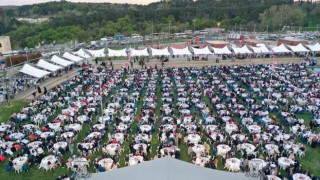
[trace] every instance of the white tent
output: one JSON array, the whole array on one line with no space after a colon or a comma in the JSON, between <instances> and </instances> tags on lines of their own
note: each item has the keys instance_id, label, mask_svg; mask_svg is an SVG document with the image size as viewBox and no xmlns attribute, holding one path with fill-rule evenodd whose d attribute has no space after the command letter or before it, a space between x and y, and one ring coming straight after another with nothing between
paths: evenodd
<instances>
[{"instance_id":1,"label":"white tent","mask_svg":"<svg viewBox=\"0 0 320 180\"><path fill-rule=\"evenodd\" d=\"M218 55L227 54L232 54L232 53L229 49L227 45L225 47L221 48L216 48L212 47L212 49L213 49L215 54L220 54Z\"/></svg>"},{"instance_id":2,"label":"white tent","mask_svg":"<svg viewBox=\"0 0 320 180\"><path fill-rule=\"evenodd\" d=\"M269 53L270 51L265 44L257 44L257 47L255 47L251 46L252 49L254 53Z\"/></svg>"},{"instance_id":3,"label":"white tent","mask_svg":"<svg viewBox=\"0 0 320 180\"><path fill-rule=\"evenodd\" d=\"M308 48L312 51L317 51L315 52L320 51L320 44L318 43L317 43L313 45L308 45Z\"/></svg>"},{"instance_id":4,"label":"white tent","mask_svg":"<svg viewBox=\"0 0 320 180\"><path fill-rule=\"evenodd\" d=\"M286 48L284 44L279 45L281 46L273 47L272 50L274 53L290 53L291 51L290 50Z\"/></svg>"},{"instance_id":5,"label":"white tent","mask_svg":"<svg viewBox=\"0 0 320 180\"><path fill-rule=\"evenodd\" d=\"M147 48L140 50L138 50L130 48L130 56L134 57L135 56L149 56L149 54L147 50Z\"/></svg>"},{"instance_id":6,"label":"white tent","mask_svg":"<svg viewBox=\"0 0 320 180\"><path fill-rule=\"evenodd\" d=\"M103 48L99 50L87 50L91 55L93 57L105 57L106 55L104 51L105 51L105 48Z\"/></svg>"},{"instance_id":7,"label":"white tent","mask_svg":"<svg viewBox=\"0 0 320 180\"><path fill-rule=\"evenodd\" d=\"M50 61L56 64L60 65L64 67L66 67L74 63L74 62L69 61L59 57L55 55L51 58L51 60Z\"/></svg>"},{"instance_id":8,"label":"white tent","mask_svg":"<svg viewBox=\"0 0 320 180\"><path fill-rule=\"evenodd\" d=\"M161 49L155 49L150 47L152 56L170 56L169 49L168 51L168 47Z\"/></svg>"},{"instance_id":9,"label":"white tent","mask_svg":"<svg viewBox=\"0 0 320 180\"><path fill-rule=\"evenodd\" d=\"M288 45L289 48L294 52L307 52L311 51L306 48L300 43L296 46L290 46Z\"/></svg>"},{"instance_id":10,"label":"white tent","mask_svg":"<svg viewBox=\"0 0 320 180\"><path fill-rule=\"evenodd\" d=\"M240 48L236 47L234 47L232 48L235 54L251 54L252 53L245 44L244 46Z\"/></svg>"},{"instance_id":11,"label":"white tent","mask_svg":"<svg viewBox=\"0 0 320 180\"><path fill-rule=\"evenodd\" d=\"M127 55L126 49L125 48L121 50L117 50L109 49L108 47L108 57L126 57Z\"/></svg>"},{"instance_id":12,"label":"white tent","mask_svg":"<svg viewBox=\"0 0 320 180\"><path fill-rule=\"evenodd\" d=\"M191 55L191 53L188 48L189 47L186 47L182 49L177 49L172 47L173 54L174 56L181 55Z\"/></svg>"},{"instance_id":13,"label":"white tent","mask_svg":"<svg viewBox=\"0 0 320 180\"><path fill-rule=\"evenodd\" d=\"M78 56L76 56L68 52L65 52L63 55L63 57L74 62L79 62L83 60L84 59Z\"/></svg>"},{"instance_id":14,"label":"white tent","mask_svg":"<svg viewBox=\"0 0 320 180\"><path fill-rule=\"evenodd\" d=\"M192 47L193 54L196 55L210 55L215 54L210 51L208 46L204 47L206 48L200 48L202 49L196 48L194 48Z\"/></svg>"},{"instance_id":15,"label":"white tent","mask_svg":"<svg viewBox=\"0 0 320 180\"><path fill-rule=\"evenodd\" d=\"M28 64L24 64L24 66L19 71L22 73L38 78L41 78L49 74L50 74L50 72L36 68Z\"/></svg>"},{"instance_id":16,"label":"white tent","mask_svg":"<svg viewBox=\"0 0 320 180\"><path fill-rule=\"evenodd\" d=\"M36 66L50 71L53 72L54 72L62 68L62 67L48 62L42 59L40 59L37 64Z\"/></svg>"},{"instance_id":17,"label":"white tent","mask_svg":"<svg viewBox=\"0 0 320 180\"><path fill-rule=\"evenodd\" d=\"M81 48L81 49L75 52L72 52L73 54L84 58L89 58L92 56L88 54L85 50Z\"/></svg>"}]
</instances>

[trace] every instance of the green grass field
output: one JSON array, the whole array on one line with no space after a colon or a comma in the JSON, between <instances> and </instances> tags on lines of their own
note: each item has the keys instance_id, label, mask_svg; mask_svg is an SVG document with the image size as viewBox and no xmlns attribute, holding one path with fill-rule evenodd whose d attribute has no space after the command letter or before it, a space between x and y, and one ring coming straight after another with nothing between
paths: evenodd
<instances>
[{"instance_id":1,"label":"green grass field","mask_svg":"<svg viewBox=\"0 0 320 180\"><path fill-rule=\"evenodd\" d=\"M66 167L59 167L52 171L46 172L39 170L34 165L29 172L23 172L19 174L12 172L8 172L4 169L7 164L7 160L0 163L0 179L40 179L54 179L58 176L65 173L70 174L72 173L72 171L68 171ZM320 148L313 149L307 144L307 149L305 157L300 160L304 170L307 170L313 174L320 176ZM156 90L157 100L157 106L155 110L156 116L158 117L155 125L156 129L152 136L152 150L149 156L149 159L153 158L156 154L156 150L159 143L157 135L158 131L159 123L161 119L160 114L160 107L162 107L161 94L161 88L159 85ZM7 122L11 114L15 112L19 112L27 103L26 101L11 101L10 104L5 104L0 106L0 122ZM124 167L124 157L129 151L129 142L131 142L131 136L137 132L136 126L138 125L137 118L140 114L140 111L143 105L143 99L145 92L145 88L140 90L141 97L138 103L137 112L132 127L132 131L129 135L129 141L125 142L124 148L125 152L120 155L120 167ZM187 152L187 146L182 143L179 147L181 151L181 155L180 159L191 163L191 158ZM78 134L78 138L74 144L76 144L82 140L86 137L85 133L89 131L90 125L84 123L82 131ZM201 115L192 105L192 112L197 121L201 121ZM126 74L124 74L122 83L116 87L105 100L107 102L112 94L115 94L117 89L119 89L126 77ZM310 120L310 115L307 113L303 115L298 115L299 118L304 118L306 126ZM203 96L202 100L208 103L210 109L213 109L213 104L211 104L209 98ZM97 157L101 157L102 153L101 150L95 154L94 153L93 160ZM66 161L71 155L67 151L64 156ZM219 164L218 169L223 170L220 157L219 159ZM174 108L174 114L179 117L178 109ZM91 162L90 169L89 167L90 172L94 172L94 168ZM175 99L177 99L175 92L176 92L176 88L174 85L173 90ZM60 108L53 117L62 112ZM206 141L207 137L203 136L201 140ZM108 141L107 136L103 141L103 143ZM279 121L281 120L276 116L276 120ZM241 156L237 153L237 157L241 158ZM109 125L109 132L111 131L111 127ZM239 118L234 118L239 122ZM157 80L160 81L160 75ZM175 78L172 77L172 83ZM196 77L193 77L194 80L197 80ZM210 145L211 149L212 151L212 145ZM212 152L209 153L213 156ZM175 100L174 104L175 106L176 102Z\"/></svg>"}]
</instances>

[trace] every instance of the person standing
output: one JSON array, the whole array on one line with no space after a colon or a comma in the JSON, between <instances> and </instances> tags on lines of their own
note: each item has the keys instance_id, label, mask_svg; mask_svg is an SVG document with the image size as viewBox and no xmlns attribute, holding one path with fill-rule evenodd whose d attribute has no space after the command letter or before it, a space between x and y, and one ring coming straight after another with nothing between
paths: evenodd
<instances>
[{"instance_id":1,"label":"person standing","mask_svg":"<svg viewBox=\"0 0 320 180\"><path fill-rule=\"evenodd\" d=\"M38 86L37 89L38 89L38 93L41 94L42 92L40 86Z\"/></svg>"},{"instance_id":2,"label":"person standing","mask_svg":"<svg viewBox=\"0 0 320 180\"><path fill-rule=\"evenodd\" d=\"M44 94L47 94L47 89L44 85Z\"/></svg>"}]
</instances>

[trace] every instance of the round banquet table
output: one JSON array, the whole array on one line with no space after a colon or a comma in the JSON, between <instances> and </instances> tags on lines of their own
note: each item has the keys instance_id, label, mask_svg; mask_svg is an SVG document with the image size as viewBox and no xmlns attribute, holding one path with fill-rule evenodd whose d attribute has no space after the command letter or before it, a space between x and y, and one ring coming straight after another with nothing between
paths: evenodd
<instances>
[{"instance_id":1,"label":"round banquet table","mask_svg":"<svg viewBox=\"0 0 320 180\"><path fill-rule=\"evenodd\" d=\"M277 135L275 138L274 136L274 140L278 141L279 142L281 140L287 140L291 137L290 136L289 134L281 134Z\"/></svg>"},{"instance_id":2,"label":"round banquet table","mask_svg":"<svg viewBox=\"0 0 320 180\"><path fill-rule=\"evenodd\" d=\"M141 125L140 128L141 131L144 132L150 132L151 130L151 126L149 125Z\"/></svg>"},{"instance_id":3,"label":"round banquet table","mask_svg":"<svg viewBox=\"0 0 320 180\"><path fill-rule=\"evenodd\" d=\"M190 114L190 110L186 109L182 109L181 112L183 114Z\"/></svg>"},{"instance_id":4,"label":"round banquet table","mask_svg":"<svg viewBox=\"0 0 320 180\"><path fill-rule=\"evenodd\" d=\"M217 126L215 125L207 125L205 126L206 132L210 134L210 132L214 132L217 128Z\"/></svg>"},{"instance_id":5,"label":"round banquet table","mask_svg":"<svg viewBox=\"0 0 320 180\"><path fill-rule=\"evenodd\" d=\"M106 167L109 169L111 169L114 161L110 158L103 158L105 159L101 159L98 163L100 165L105 168Z\"/></svg>"},{"instance_id":6,"label":"round banquet table","mask_svg":"<svg viewBox=\"0 0 320 180\"><path fill-rule=\"evenodd\" d=\"M33 124L27 124L22 127L25 128L29 130L35 129L39 129L39 127Z\"/></svg>"},{"instance_id":7,"label":"round banquet table","mask_svg":"<svg viewBox=\"0 0 320 180\"><path fill-rule=\"evenodd\" d=\"M117 126L117 129L121 131L122 131L122 132L127 130L127 125L125 124L119 124L119 126Z\"/></svg>"},{"instance_id":8,"label":"round banquet table","mask_svg":"<svg viewBox=\"0 0 320 180\"><path fill-rule=\"evenodd\" d=\"M147 145L143 143L139 144L136 144L132 147L136 150L139 151L140 146L142 146L143 152L146 153L147 153Z\"/></svg>"},{"instance_id":9,"label":"round banquet table","mask_svg":"<svg viewBox=\"0 0 320 180\"><path fill-rule=\"evenodd\" d=\"M101 133L99 132L93 132L89 134L86 138L86 139L90 139L98 136L101 136Z\"/></svg>"},{"instance_id":10,"label":"round banquet table","mask_svg":"<svg viewBox=\"0 0 320 180\"><path fill-rule=\"evenodd\" d=\"M304 174L298 173L294 174L293 175L293 180L310 180L312 179L308 176Z\"/></svg>"},{"instance_id":11,"label":"round banquet table","mask_svg":"<svg viewBox=\"0 0 320 180\"><path fill-rule=\"evenodd\" d=\"M241 122L242 122L243 125L252 124L253 123L253 119L251 118L243 118Z\"/></svg>"},{"instance_id":12,"label":"round banquet table","mask_svg":"<svg viewBox=\"0 0 320 180\"><path fill-rule=\"evenodd\" d=\"M268 124L272 123L272 119L268 117L264 117L260 119L266 124Z\"/></svg>"},{"instance_id":13,"label":"round banquet table","mask_svg":"<svg viewBox=\"0 0 320 180\"><path fill-rule=\"evenodd\" d=\"M124 122L129 122L131 120L130 116L122 116L120 119Z\"/></svg>"},{"instance_id":14,"label":"round banquet table","mask_svg":"<svg viewBox=\"0 0 320 180\"><path fill-rule=\"evenodd\" d=\"M102 124L104 124L109 121L110 121L110 116L101 116L103 117L99 117L98 122Z\"/></svg>"},{"instance_id":15,"label":"round banquet table","mask_svg":"<svg viewBox=\"0 0 320 180\"><path fill-rule=\"evenodd\" d=\"M0 132L4 132L11 127L11 125L5 124L1 125L0 126Z\"/></svg>"},{"instance_id":16,"label":"round banquet table","mask_svg":"<svg viewBox=\"0 0 320 180\"><path fill-rule=\"evenodd\" d=\"M197 127L196 125L189 124L184 126L187 130L187 133L191 133L195 131Z\"/></svg>"},{"instance_id":17,"label":"round banquet table","mask_svg":"<svg viewBox=\"0 0 320 180\"><path fill-rule=\"evenodd\" d=\"M246 127L248 128L248 129L250 133L260 133L261 131L261 127L257 125L251 125Z\"/></svg>"},{"instance_id":18,"label":"round banquet table","mask_svg":"<svg viewBox=\"0 0 320 180\"><path fill-rule=\"evenodd\" d=\"M241 162L240 159L236 158L229 158L231 159L226 159L225 167L230 171L235 172L240 171L240 166Z\"/></svg>"},{"instance_id":19,"label":"round banquet table","mask_svg":"<svg viewBox=\"0 0 320 180\"><path fill-rule=\"evenodd\" d=\"M35 141L30 143L26 146L30 149L35 149L39 147L42 143L41 141Z\"/></svg>"},{"instance_id":20,"label":"round banquet table","mask_svg":"<svg viewBox=\"0 0 320 180\"><path fill-rule=\"evenodd\" d=\"M114 138L118 141L123 142L124 140L124 134L122 133L116 133L115 135L114 133Z\"/></svg>"},{"instance_id":21,"label":"round banquet table","mask_svg":"<svg viewBox=\"0 0 320 180\"><path fill-rule=\"evenodd\" d=\"M222 118L223 122L226 122L230 120L232 118L229 116L223 116Z\"/></svg>"},{"instance_id":22,"label":"round banquet table","mask_svg":"<svg viewBox=\"0 0 320 180\"><path fill-rule=\"evenodd\" d=\"M61 148L66 149L67 145L67 142L58 142L53 145L53 146L55 150L58 150L61 146Z\"/></svg>"},{"instance_id":23,"label":"round banquet table","mask_svg":"<svg viewBox=\"0 0 320 180\"><path fill-rule=\"evenodd\" d=\"M74 159L72 162L71 160L71 164L72 166L76 165L80 167L87 166L89 165L89 163L87 159L85 158L78 158Z\"/></svg>"},{"instance_id":24,"label":"round banquet table","mask_svg":"<svg viewBox=\"0 0 320 180\"><path fill-rule=\"evenodd\" d=\"M130 156L129 163L130 167L132 165L138 164L139 162L143 162L143 157L141 156L132 156L131 158Z\"/></svg>"},{"instance_id":25,"label":"round banquet table","mask_svg":"<svg viewBox=\"0 0 320 180\"><path fill-rule=\"evenodd\" d=\"M210 137L214 140L212 141L216 141L217 136L219 136L220 137L220 141L224 141L224 136L223 135L216 132L212 132L214 133L211 133Z\"/></svg>"},{"instance_id":26,"label":"round banquet table","mask_svg":"<svg viewBox=\"0 0 320 180\"><path fill-rule=\"evenodd\" d=\"M278 160L278 162L279 166L283 169L287 169L287 167L288 167L292 164L294 164L294 161L288 158L284 157L280 157Z\"/></svg>"},{"instance_id":27,"label":"round banquet table","mask_svg":"<svg viewBox=\"0 0 320 180\"><path fill-rule=\"evenodd\" d=\"M15 158L13 161L13 168L17 170L22 170L22 168L23 164L27 162L28 158L26 157L17 157L19 158Z\"/></svg>"},{"instance_id":28,"label":"round banquet table","mask_svg":"<svg viewBox=\"0 0 320 180\"><path fill-rule=\"evenodd\" d=\"M60 135L62 136L62 137L66 139L68 138L72 138L76 135L72 132L66 132Z\"/></svg>"},{"instance_id":29,"label":"round banquet table","mask_svg":"<svg viewBox=\"0 0 320 180\"><path fill-rule=\"evenodd\" d=\"M114 156L112 155L116 155L116 149L117 151L120 147L120 145L118 144L109 144L104 148L102 148L103 152L107 153L108 154Z\"/></svg>"},{"instance_id":30,"label":"round banquet table","mask_svg":"<svg viewBox=\"0 0 320 180\"><path fill-rule=\"evenodd\" d=\"M279 126L277 125L270 124L269 126L268 124L268 129L273 129L278 130L279 128Z\"/></svg>"},{"instance_id":31,"label":"round banquet table","mask_svg":"<svg viewBox=\"0 0 320 180\"><path fill-rule=\"evenodd\" d=\"M66 126L64 126L68 129L72 129L76 131L80 131L81 129L81 125L76 123L74 124L70 124Z\"/></svg>"},{"instance_id":32,"label":"round banquet table","mask_svg":"<svg viewBox=\"0 0 320 180\"><path fill-rule=\"evenodd\" d=\"M249 167L255 166L259 168L259 170L260 170L266 166L267 164L264 160L257 158L253 158L255 159L251 159L249 162Z\"/></svg>"},{"instance_id":33,"label":"round banquet table","mask_svg":"<svg viewBox=\"0 0 320 180\"><path fill-rule=\"evenodd\" d=\"M44 157L41 161L39 169L40 168L45 168L43 169L48 170L50 169L54 166L56 161L57 161L57 158L55 156L51 155ZM52 163L50 164L52 165L48 165L48 162Z\"/></svg>"},{"instance_id":34,"label":"round banquet table","mask_svg":"<svg viewBox=\"0 0 320 180\"><path fill-rule=\"evenodd\" d=\"M189 134L188 137L189 142L192 143L197 144L201 139L201 137L197 134Z\"/></svg>"},{"instance_id":35,"label":"round banquet table","mask_svg":"<svg viewBox=\"0 0 320 180\"><path fill-rule=\"evenodd\" d=\"M237 137L240 141L243 141L245 139L245 135L243 134L234 134L231 136L233 140L236 140Z\"/></svg>"},{"instance_id":36,"label":"round banquet table","mask_svg":"<svg viewBox=\"0 0 320 180\"><path fill-rule=\"evenodd\" d=\"M55 131L59 131L60 129L60 122L56 123L50 123L48 124L49 128Z\"/></svg>"},{"instance_id":37,"label":"round banquet table","mask_svg":"<svg viewBox=\"0 0 320 180\"><path fill-rule=\"evenodd\" d=\"M282 179L274 175L267 175L268 179L269 180L280 180Z\"/></svg>"},{"instance_id":38,"label":"round banquet table","mask_svg":"<svg viewBox=\"0 0 320 180\"><path fill-rule=\"evenodd\" d=\"M9 135L10 139L15 140L17 139L20 140L23 138L24 138L25 135L22 133L13 133Z\"/></svg>"},{"instance_id":39,"label":"round banquet table","mask_svg":"<svg viewBox=\"0 0 320 180\"><path fill-rule=\"evenodd\" d=\"M44 139L50 136L54 136L54 132L44 132L40 134L40 137Z\"/></svg>"},{"instance_id":40,"label":"round banquet table","mask_svg":"<svg viewBox=\"0 0 320 180\"><path fill-rule=\"evenodd\" d=\"M218 155L222 156L228 153L231 149L231 147L227 145L223 144L221 144L217 146L218 151Z\"/></svg>"},{"instance_id":41,"label":"round banquet table","mask_svg":"<svg viewBox=\"0 0 320 180\"><path fill-rule=\"evenodd\" d=\"M79 121L83 124L87 119L87 116L85 115L80 115L82 116L78 116L77 119Z\"/></svg>"},{"instance_id":42,"label":"round banquet table","mask_svg":"<svg viewBox=\"0 0 320 180\"><path fill-rule=\"evenodd\" d=\"M255 150L255 146L252 144L248 143L245 143L238 145L239 147L240 148L243 150L244 150L248 153L246 154L252 154L254 151Z\"/></svg>"},{"instance_id":43,"label":"round banquet table","mask_svg":"<svg viewBox=\"0 0 320 180\"><path fill-rule=\"evenodd\" d=\"M209 157L197 157L195 163L195 164L201 166L199 167L204 167L206 163L207 163L211 160L210 159Z\"/></svg>"},{"instance_id":44,"label":"round banquet table","mask_svg":"<svg viewBox=\"0 0 320 180\"><path fill-rule=\"evenodd\" d=\"M173 125L169 124L165 124L167 125L163 125L163 129L166 131L169 131L173 129Z\"/></svg>"},{"instance_id":45,"label":"round banquet table","mask_svg":"<svg viewBox=\"0 0 320 180\"><path fill-rule=\"evenodd\" d=\"M226 132L230 134L234 131L237 131L238 129L237 125L233 124L227 124L225 128Z\"/></svg>"},{"instance_id":46,"label":"round banquet table","mask_svg":"<svg viewBox=\"0 0 320 180\"><path fill-rule=\"evenodd\" d=\"M204 152L205 150L205 146L200 144L198 144L192 147L193 153L194 151L197 155L199 153L200 154Z\"/></svg>"},{"instance_id":47,"label":"round banquet table","mask_svg":"<svg viewBox=\"0 0 320 180\"><path fill-rule=\"evenodd\" d=\"M99 130L103 130L105 127L105 125L103 124L96 124L92 127L95 128L97 128Z\"/></svg>"},{"instance_id":48,"label":"round banquet table","mask_svg":"<svg viewBox=\"0 0 320 180\"><path fill-rule=\"evenodd\" d=\"M184 117L183 120L183 124L190 124L192 121L192 117L190 116L188 117Z\"/></svg>"},{"instance_id":49,"label":"round banquet table","mask_svg":"<svg viewBox=\"0 0 320 180\"><path fill-rule=\"evenodd\" d=\"M150 142L151 140L151 136L150 136L147 134L146 134L142 133L144 134L139 134L135 136L135 140L138 141L143 141Z\"/></svg>"}]
</instances>

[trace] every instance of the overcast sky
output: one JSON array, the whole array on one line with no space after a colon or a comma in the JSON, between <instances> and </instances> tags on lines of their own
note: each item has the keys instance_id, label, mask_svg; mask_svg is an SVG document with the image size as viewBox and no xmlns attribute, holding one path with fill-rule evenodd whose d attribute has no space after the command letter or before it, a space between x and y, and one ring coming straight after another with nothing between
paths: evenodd
<instances>
[{"instance_id":1,"label":"overcast sky","mask_svg":"<svg viewBox=\"0 0 320 180\"><path fill-rule=\"evenodd\" d=\"M160 1L158 0L68 0L66 1L75 2L97 2L95 3L104 2L119 3L123 3L140 4L147 4L153 2ZM59 0L0 0L0 6L9 5L20 5L33 4L46 2L51 1L61 1Z\"/></svg>"}]
</instances>

